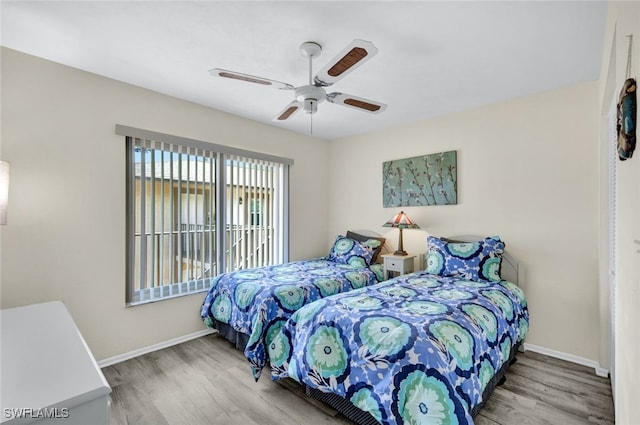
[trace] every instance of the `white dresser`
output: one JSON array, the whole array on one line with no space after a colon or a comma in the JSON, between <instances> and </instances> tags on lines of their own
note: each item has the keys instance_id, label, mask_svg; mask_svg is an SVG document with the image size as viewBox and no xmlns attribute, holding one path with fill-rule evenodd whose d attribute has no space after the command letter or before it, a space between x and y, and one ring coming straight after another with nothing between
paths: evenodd
<instances>
[{"instance_id":1,"label":"white dresser","mask_svg":"<svg viewBox=\"0 0 640 425\"><path fill-rule=\"evenodd\" d=\"M0 311L0 400L2 425L32 424L45 425L108 425L110 413L110 388L87 345L63 303L56 301L3 310Z\"/></svg>"}]
</instances>

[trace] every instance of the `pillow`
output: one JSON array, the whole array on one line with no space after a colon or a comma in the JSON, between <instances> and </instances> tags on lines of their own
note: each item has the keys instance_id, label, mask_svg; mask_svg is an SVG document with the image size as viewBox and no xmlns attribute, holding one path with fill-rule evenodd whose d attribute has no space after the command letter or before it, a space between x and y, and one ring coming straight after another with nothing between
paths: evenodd
<instances>
[{"instance_id":1,"label":"pillow","mask_svg":"<svg viewBox=\"0 0 640 425\"><path fill-rule=\"evenodd\" d=\"M378 262L378 257L385 243L386 239L382 237L371 237L359 234L354 232L348 231L346 235L347 238L350 238L360 242L367 246L371 247L374 251L373 256L372 263Z\"/></svg>"},{"instance_id":2,"label":"pillow","mask_svg":"<svg viewBox=\"0 0 640 425\"><path fill-rule=\"evenodd\" d=\"M341 235L339 235L336 239L329 253L328 260L341 264L347 264L356 267L366 267L370 265L374 254L373 249L358 241Z\"/></svg>"},{"instance_id":3,"label":"pillow","mask_svg":"<svg viewBox=\"0 0 640 425\"><path fill-rule=\"evenodd\" d=\"M497 282L501 280L500 273L501 262L505 244L497 237L490 237L474 242L447 242L440 238L429 236L427 239L428 249L426 264L428 273L444 276L454 276L465 280Z\"/></svg>"}]
</instances>

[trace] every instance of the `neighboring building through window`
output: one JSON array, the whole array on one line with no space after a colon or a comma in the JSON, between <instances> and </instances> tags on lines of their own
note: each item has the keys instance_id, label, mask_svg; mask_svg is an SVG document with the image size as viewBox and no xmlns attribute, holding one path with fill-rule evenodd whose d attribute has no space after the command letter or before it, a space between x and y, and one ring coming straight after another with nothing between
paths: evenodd
<instances>
[{"instance_id":1,"label":"neighboring building through window","mask_svg":"<svg viewBox=\"0 0 640 425\"><path fill-rule=\"evenodd\" d=\"M223 272L282 263L288 260L288 170L291 160L118 125L115 133L126 136L127 156L127 305L134 305L207 290L212 278Z\"/></svg>"}]
</instances>

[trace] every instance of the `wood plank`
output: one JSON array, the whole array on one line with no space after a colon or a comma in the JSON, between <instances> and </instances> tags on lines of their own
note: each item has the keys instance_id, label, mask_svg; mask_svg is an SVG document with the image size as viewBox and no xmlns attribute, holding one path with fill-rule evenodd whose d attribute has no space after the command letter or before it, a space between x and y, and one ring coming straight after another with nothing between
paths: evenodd
<instances>
[{"instance_id":1,"label":"wood plank","mask_svg":"<svg viewBox=\"0 0 640 425\"><path fill-rule=\"evenodd\" d=\"M586 419L590 415L606 417L613 414L613 406L603 395L588 390L578 381L566 378L562 379L546 379L542 376L540 371L531 372L523 374L510 373L504 387L525 397L533 398L542 401L562 410Z\"/></svg>"},{"instance_id":2,"label":"wood plank","mask_svg":"<svg viewBox=\"0 0 640 425\"><path fill-rule=\"evenodd\" d=\"M487 423L495 423L499 424L512 423L520 425L531 425L536 424L533 415L536 405L536 401L519 395L503 388L499 387L494 392L476 418L482 418L490 421ZM482 420L476 420L476 423L482 423Z\"/></svg>"},{"instance_id":3,"label":"wood plank","mask_svg":"<svg viewBox=\"0 0 640 425\"><path fill-rule=\"evenodd\" d=\"M584 366L571 363L563 360L546 357L541 357L542 355L530 352L522 360L514 365L516 374L520 367L527 367L536 368L545 372L543 376L565 378L584 383L586 388L591 388L596 391L601 392L605 392L611 394L611 388L609 379L597 376L593 373L593 369Z\"/></svg>"}]
</instances>

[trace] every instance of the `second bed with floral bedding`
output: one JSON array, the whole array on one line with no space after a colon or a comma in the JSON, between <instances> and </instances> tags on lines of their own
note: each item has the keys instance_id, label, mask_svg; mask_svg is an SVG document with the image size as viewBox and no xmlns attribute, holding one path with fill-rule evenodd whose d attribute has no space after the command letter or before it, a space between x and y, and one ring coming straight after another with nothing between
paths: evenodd
<instances>
[{"instance_id":1,"label":"second bed with floral bedding","mask_svg":"<svg viewBox=\"0 0 640 425\"><path fill-rule=\"evenodd\" d=\"M340 410L346 405L347 416L359 423L406 424L473 424L473 418L509 365L528 330L529 316L524 293L515 283L499 279L500 259L504 245L497 237L470 244L451 244L430 238L427 270L401 276L373 286L325 298L305 306L285 320L273 325L267 339L272 379L292 378L319 394L331 394L330 402Z\"/></svg>"}]
</instances>

